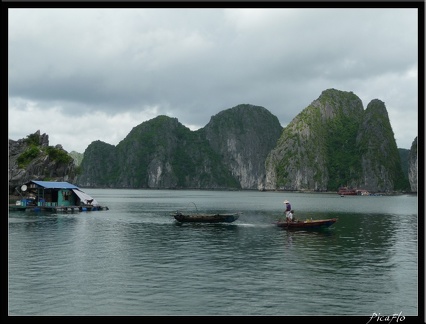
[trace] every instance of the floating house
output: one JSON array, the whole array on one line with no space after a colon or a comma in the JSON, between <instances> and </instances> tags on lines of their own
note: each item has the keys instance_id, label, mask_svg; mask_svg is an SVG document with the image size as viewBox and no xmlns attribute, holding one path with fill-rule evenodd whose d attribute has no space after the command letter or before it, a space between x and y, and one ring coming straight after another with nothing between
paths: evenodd
<instances>
[{"instance_id":1,"label":"floating house","mask_svg":"<svg viewBox=\"0 0 426 324\"><path fill-rule=\"evenodd\" d=\"M100 206L96 199L85 193L81 189L74 185L66 182L37 181L33 180L26 183L21 186L21 195L22 199L17 201L14 205L9 205L9 208L13 210L38 211L85 211L108 210L108 207Z\"/></svg>"}]
</instances>

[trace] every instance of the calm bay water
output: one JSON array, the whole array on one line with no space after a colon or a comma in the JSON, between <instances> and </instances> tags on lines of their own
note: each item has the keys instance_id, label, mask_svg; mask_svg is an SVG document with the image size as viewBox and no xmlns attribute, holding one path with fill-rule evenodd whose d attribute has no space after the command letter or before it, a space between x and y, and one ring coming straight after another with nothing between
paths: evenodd
<instances>
[{"instance_id":1,"label":"calm bay water","mask_svg":"<svg viewBox=\"0 0 426 324\"><path fill-rule=\"evenodd\" d=\"M110 210L78 213L9 212L8 299L9 315L316 315L352 315L369 316L373 314L417 316L419 308L418 292L418 225L417 196L364 196L341 197L336 194L313 194L243 191L206 191L83 189ZM338 222L328 229L321 231L290 231L274 226L273 222L284 212L283 199L290 199L297 219L338 217ZM203 212L243 212L238 220L230 224L178 224L170 214L177 210L196 211Z\"/></svg>"}]
</instances>

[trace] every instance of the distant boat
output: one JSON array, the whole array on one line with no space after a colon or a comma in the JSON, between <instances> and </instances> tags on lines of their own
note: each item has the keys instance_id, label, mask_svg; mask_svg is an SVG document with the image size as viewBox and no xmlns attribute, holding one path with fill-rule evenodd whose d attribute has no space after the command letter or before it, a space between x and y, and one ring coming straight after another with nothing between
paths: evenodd
<instances>
[{"instance_id":1,"label":"distant boat","mask_svg":"<svg viewBox=\"0 0 426 324\"><path fill-rule=\"evenodd\" d=\"M22 185L20 191L21 199L16 201L15 204L8 205L10 210L35 211L51 211L55 212L64 211L85 211L108 210L108 207L102 206L92 197L76 186L67 182L41 181L32 180Z\"/></svg>"},{"instance_id":2,"label":"distant boat","mask_svg":"<svg viewBox=\"0 0 426 324\"><path fill-rule=\"evenodd\" d=\"M356 195L358 194L357 189L350 188L346 187L340 187L338 190L338 194L342 196L349 195Z\"/></svg>"},{"instance_id":3,"label":"distant boat","mask_svg":"<svg viewBox=\"0 0 426 324\"><path fill-rule=\"evenodd\" d=\"M276 222L276 226L289 229L317 229L326 228L334 224L337 220L337 218L333 218L331 219L314 220L310 220L300 221L302 220L291 221L287 222L286 220Z\"/></svg>"},{"instance_id":4,"label":"distant boat","mask_svg":"<svg viewBox=\"0 0 426 324\"><path fill-rule=\"evenodd\" d=\"M218 214L220 213L212 214L206 214L194 213L184 214L178 211L172 214L177 221L183 223L187 222L198 223L231 223L238 219L241 213L234 213Z\"/></svg>"}]
</instances>

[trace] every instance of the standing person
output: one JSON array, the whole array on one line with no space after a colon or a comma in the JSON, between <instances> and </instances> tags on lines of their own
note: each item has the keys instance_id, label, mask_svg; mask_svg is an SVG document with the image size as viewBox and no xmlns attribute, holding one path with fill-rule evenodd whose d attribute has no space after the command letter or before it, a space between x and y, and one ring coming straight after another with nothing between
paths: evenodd
<instances>
[{"instance_id":1,"label":"standing person","mask_svg":"<svg viewBox=\"0 0 426 324\"><path fill-rule=\"evenodd\" d=\"M284 212L286 216L287 221L291 221L290 216L292 208L290 202L288 200L284 200L284 203L286 207Z\"/></svg>"}]
</instances>

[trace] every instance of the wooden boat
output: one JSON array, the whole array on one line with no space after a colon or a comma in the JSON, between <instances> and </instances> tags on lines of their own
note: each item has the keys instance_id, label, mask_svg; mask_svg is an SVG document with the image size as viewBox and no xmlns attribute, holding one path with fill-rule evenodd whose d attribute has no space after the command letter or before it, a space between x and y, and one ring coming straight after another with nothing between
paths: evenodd
<instances>
[{"instance_id":1,"label":"wooden boat","mask_svg":"<svg viewBox=\"0 0 426 324\"><path fill-rule=\"evenodd\" d=\"M304 220L306 221L298 220L289 222L285 221L286 220L276 222L276 226L289 229L317 229L326 228L334 224L337 220L337 218L331 218L333 219L311 220Z\"/></svg>"},{"instance_id":2,"label":"wooden boat","mask_svg":"<svg viewBox=\"0 0 426 324\"><path fill-rule=\"evenodd\" d=\"M240 213L220 214L184 214L179 211L173 214L172 214L176 220L183 223L184 222L188 222L209 223L229 223L233 222L239 218Z\"/></svg>"}]
</instances>

